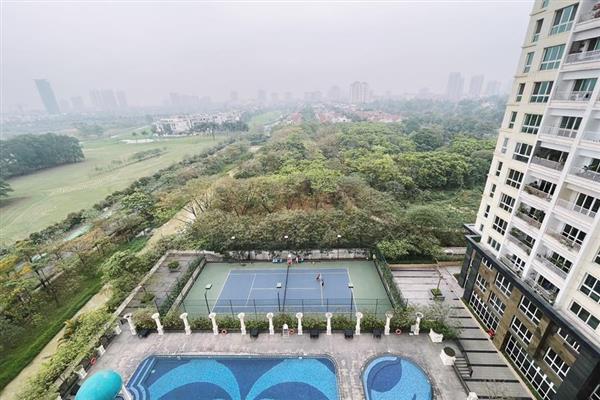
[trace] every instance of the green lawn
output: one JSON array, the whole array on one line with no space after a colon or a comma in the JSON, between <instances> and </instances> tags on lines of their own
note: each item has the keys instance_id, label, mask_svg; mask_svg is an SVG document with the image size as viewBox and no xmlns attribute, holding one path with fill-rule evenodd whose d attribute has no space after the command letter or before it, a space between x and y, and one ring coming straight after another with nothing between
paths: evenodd
<instances>
[{"instance_id":1,"label":"green lawn","mask_svg":"<svg viewBox=\"0 0 600 400\"><path fill-rule=\"evenodd\" d=\"M75 164L71 164L52 168L9 180L9 183L14 190L8 199L3 201L0 208L0 220L2 227L0 234L0 244L6 244L25 237L63 219L68 213L90 207L112 192L125 188L136 179L153 174L158 170L217 143L224 138L192 137L169 139L157 142L129 144L121 142L122 138L131 138L130 129L120 137L103 139L82 141L86 161ZM159 156L109 171L105 169L112 165L113 160L126 161L133 153L154 148L167 149ZM97 171L96 167L104 168L104 171ZM135 139L144 138L139 135Z\"/></svg>"},{"instance_id":2,"label":"green lawn","mask_svg":"<svg viewBox=\"0 0 600 400\"><path fill-rule=\"evenodd\" d=\"M253 116L248 123L249 127L252 132L256 131L260 128L262 131L262 126L267 125L276 121L280 118L282 112L276 111L270 111Z\"/></svg>"}]
</instances>

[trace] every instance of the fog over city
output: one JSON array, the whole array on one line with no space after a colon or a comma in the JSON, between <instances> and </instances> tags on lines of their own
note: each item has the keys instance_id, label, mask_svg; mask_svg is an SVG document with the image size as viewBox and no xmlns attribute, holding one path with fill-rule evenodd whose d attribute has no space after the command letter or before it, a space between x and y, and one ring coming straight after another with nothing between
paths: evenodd
<instances>
[{"instance_id":1,"label":"fog over city","mask_svg":"<svg viewBox=\"0 0 600 400\"><path fill-rule=\"evenodd\" d=\"M231 91L238 91L240 98L256 97L257 90L282 93L288 91L299 97L304 91L325 90L335 84L346 90L352 81L368 81L374 93L403 93L428 88L434 92L443 92L450 72L459 71L466 77L484 73L486 80L499 80L504 86L513 74L531 3L527 1L465 2L400 2L336 3L203 2L101 2L2 2L2 95L4 107L42 108L33 79L42 78L50 80L58 98L87 95L91 88L112 88L126 91L130 105L159 105L172 92L211 97L215 101L226 99Z\"/></svg>"}]
</instances>

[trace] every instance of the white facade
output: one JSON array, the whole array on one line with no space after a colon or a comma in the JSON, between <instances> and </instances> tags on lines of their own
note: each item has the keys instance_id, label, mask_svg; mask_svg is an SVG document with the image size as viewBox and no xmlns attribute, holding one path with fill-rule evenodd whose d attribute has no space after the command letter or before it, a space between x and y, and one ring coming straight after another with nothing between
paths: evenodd
<instances>
[{"instance_id":1,"label":"white facade","mask_svg":"<svg viewBox=\"0 0 600 400\"><path fill-rule=\"evenodd\" d=\"M482 235L481 242L532 289L537 292L586 336L600 344L600 74L600 9L600 3L595 0L570 1L536 0L534 6L516 74L476 222L476 228Z\"/></svg>"}]
</instances>

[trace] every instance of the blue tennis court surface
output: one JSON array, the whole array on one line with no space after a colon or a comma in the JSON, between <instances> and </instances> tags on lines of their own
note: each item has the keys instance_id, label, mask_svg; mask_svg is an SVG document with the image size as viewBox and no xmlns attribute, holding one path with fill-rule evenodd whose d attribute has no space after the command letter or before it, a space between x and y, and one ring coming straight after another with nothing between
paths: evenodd
<instances>
[{"instance_id":1,"label":"blue tennis court surface","mask_svg":"<svg viewBox=\"0 0 600 400\"><path fill-rule=\"evenodd\" d=\"M217 313L260 312L328 312L355 311L356 309L348 284L350 280L347 269L328 269L302 268L291 266L289 272L286 286L286 268L278 269L236 269L230 271L219 296L212 310ZM281 288L276 288L280 282ZM319 274L321 279L316 279Z\"/></svg>"}]
</instances>

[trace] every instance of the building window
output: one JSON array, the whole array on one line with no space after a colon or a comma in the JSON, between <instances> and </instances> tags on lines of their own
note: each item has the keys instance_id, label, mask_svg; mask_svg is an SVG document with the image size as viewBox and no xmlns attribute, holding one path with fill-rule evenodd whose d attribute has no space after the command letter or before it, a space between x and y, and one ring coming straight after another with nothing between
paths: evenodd
<instances>
[{"instance_id":1,"label":"building window","mask_svg":"<svg viewBox=\"0 0 600 400\"><path fill-rule=\"evenodd\" d=\"M555 14L551 30L550 31L550 35L561 33L570 30L572 26L576 13L577 9L577 4L573 4L573 5L557 10Z\"/></svg>"},{"instance_id":2,"label":"building window","mask_svg":"<svg viewBox=\"0 0 600 400\"><path fill-rule=\"evenodd\" d=\"M506 221L501 218L497 217L496 215L493 223L492 228L498 232L502 235L506 234L506 229L508 224Z\"/></svg>"},{"instance_id":3,"label":"building window","mask_svg":"<svg viewBox=\"0 0 600 400\"><path fill-rule=\"evenodd\" d=\"M517 116L517 112L511 112L511 115L510 120L508 124L508 128L511 129L514 127Z\"/></svg>"},{"instance_id":4,"label":"building window","mask_svg":"<svg viewBox=\"0 0 600 400\"><path fill-rule=\"evenodd\" d=\"M579 290L586 295L596 302L600 304L600 280L589 274L586 274L585 278Z\"/></svg>"},{"instance_id":5,"label":"building window","mask_svg":"<svg viewBox=\"0 0 600 400\"><path fill-rule=\"evenodd\" d=\"M513 317L510 328L517 337L524 343L528 345L531 342L532 336L531 332L527 328L517 317Z\"/></svg>"},{"instance_id":6,"label":"building window","mask_svg":"<svg viewBox=\"0 0 600 400\"><path fill-rule=\"evenodd\" d=\"M543 23L543 19L540 19L536 21L532 38L532 42L534 43L538 41L542 29Z\"/></svg>"},{"instance_id":7,"label":"building window","mask_svg":"<svg viewBox=\"0 0 600 400\"><path fill-rule=\"evenodd\" d=\"M522 99L524 93L525 87L525 83L520 83L518 86L517 94L515 100L516 102L520 102Z\"/></svg>"},{"instance_id":8,"label":"building window","mask_svg":"<svg viewBox=\"0 0 600 400\"><path fill-rule=\"evenodd\" d=\"M500 176L502 170L503 164L503 162L502 161L498 161L496 170L495 174L496 176Z\"/></svg>"},{"instance_id":9,"label":"building window","mask_svg":"<svg viewBox=\"0 0 600 400\"><path fill-rule=\"evenodd\" d=\"M494 249L497 251L501 250L500 249L500 243L499 243L494 239L492 237L488 237L487 243Z\"/></svg>"},{"instance_id":10,"label":"building window","mask_svg":"<svg viewBox=\"0 0 600 400\"><path fill-rule=\"evenodd\" d=\"M521 132L531 134L537 134L542 120L542 115L536 114L525 114L521 130Z\"/></svg>"},{"instance_id":11,"label":"building window","mask_svg":"<svg viewBox=\"0 0 600 400\"><path fill-rule=\"evenodd\" d=\"M510 255L509 259L513 264L514 268L518 271L519 275L524 269L526 262L519 257L514 254L513 254L511 255Z\"/></svg>"},{"instance_id":12,"label":"building window","mask_svg":"<svg viewBox=\"0 0 600 400\"><path fill-rule=\"evenodd\" d=\"M599 250L594 260L595 263L600 264L600 250Z\"/></svg>"},{"instance_id":13,"label":"building window","mask_svg":"<svg viewBox=\"0 0 600 400\"><path fill-rule=\"evenodd\" d=\"M531 155L532 149L533 148L531 145L519 142L515 146L514 154L513 155L513 159L526 163L529 161L529 156Z\"/></svg>"},{"instance_id":14,"label":"building window","mask_svg":"<svg viewBox=\"0 0 600 400\"><path fill-rule=\"evenodd\" d=\"M515 201L515 199L503 193L502 192L499 204L500 208L501 208L510 213L511 213L514 207Z\"/></svg>"},{"instance_id":15,"label":"building window","mask_svg":"<svg viewBox=\"0 0 600 400\"><path fill-rule=\"evenodd\" d=\"M484 212L484 218L487 218L489 214L490 210L490 205L486 205Z\"/></svg>"},{"instance_id":16,"label":"building window","mask_svg":"<svg viewBox=\"0 0 600 400\"><path fill-rule=\"evenodd\" d=\"M510 297L512 289L512 285L511 284L506 277L498 273L495 280L495 285L502 293L508 297Z\"/></svg>"},{"instance_id":17,"label":"building window","mask_svg":"<svg viewBox=\"0 0 600 400\"><path fill-rule=\"evenodd\" d=\"M475 281L475 285L479 288L482 293L485 293L486 291L486 286L487 282L485 280L482 276L478 274Z\"/></svg>"},{"instance_id":18,"label":"building window","mask_svg":"<svg viewBox=\"0 0 600 400\"><path fill-rule=\"evenodd\" d=\"M555 372L557 376L564 380L570 368L560 357L553 349L549 347L544 356L544 360L549 367Z\"/></svg>"},{"instance_id":19,"label":"building window","mask_svg":"<svg viewBox=\"0 0 600 400\"><path fill-rule=\"evenodd\" d=\"M551 255L547 259L554 265L561 270L567 274L568 274L572 266L572 262L567 259L561 255L553 251Z\"/></svg>"},{"instance_id":20,"label":"building window","mask_svg":"<svg viewBox=\"0 0 600 400\"><path fill-rule=\"evenodd\" d=\"M578 342L572 337L568 334L561 329L563 328L559 328L557 332L557 333L564 341L566 343L571 347L574 351L579 352L580 346Z\"/></svg>"},{"instance_id":21,"label":"building window","mask_svg":"<svg viewBox=\"0 0 600 400\"><path fill-rule=\"evenodd\" d=\"M545 400L549 400L553 398L556 393L554 388L554 384L543 371L529 355L512 335L510 335L505 348L505 352L519 370L526 378L538 394Z\"/></svg>"},{"instance_id":22,"label":"building window","mask_svg":"<svg viewBox=\"0 0 600 400\"><path fill-rule=\"evenodd\" d=\"M600 400L600 384L598 384L595 389L593 393L590 396L590 400Z\"/></svg>"},{"instance_id":23,"label":"building window","mask_svg":"<svg viewBox=\"0 0 600 400\"><path fill-rule=\"evenodd\" d=\"M567 240L569 246L577 245L581 245L586 237L586 233L574 227L569 224L565 224L561 233L561 236Z\"/></svg>"},{"instance_id":24,"label":"building window","mask_svg":"<svg viewBox=\"0 0 600 400\"><path fill-rule=\"evenodd\" d=\"M569 310L574 314L581 320L593 329L596 329L600 323L600 321L587 310L577 303L577 302L573 302Z\"/></svg>"},{"instance_id":25,"label":"building window","mask_svg":"<svg viewBox=\"0 0 600 400\"><path fill-rule=\"evenodd\" d=\"M535 324L539 323L543 314L527 297L523 296L519 305L519 309L523 312L528 319Z\"/></svg>"},{"instance_id":26,"label":"building window","mask_svg":"<svg viewBox=\"0 0 600 400\"><path fill-rule=\"evenodd\" d=\"M534 55L534 52L528 52L526 56L523 71L523 73L526 73L530 71Z\"/></svg>"},{"instance_id":27,"label":"building window","mask_svg":"<svg viewBox=\"0 0 600 400\"><path fill-rule=\"evenodd\" d=\"M517 171L518 170L509 169L509 170L506 182L509 186L519 189L524 176L525 175L521 172Z\"/></svg>"},{"instance_id":28,"label":"building window","mask_svg":"<svg viewBox=\"0 0 600 400\"><path fill-rule=\"evenodd\" d=\"M498 325L499 320L494 314L490 312L484 301L480 298L476 292L472 292L469 302L474 312L479 318L484 326L488 329L496 330Z\"/></svg>"},{"instance_id":29,"label":"building window","mask_svg":"<svg viewBox=\"0 0 600 400\"><path fill-rule=\"evenodd\" d=\"M489 197L493 198L495 193L496 188L496 184L492 184L491 187L489 195Z\"/></svg>"},{"instance_id":30,"label":"building window","mask_svg":"<svg viewBox=\"0 0 600 400\"><path fill-rule=\"evenodd\" d=\"M587 195L583 193L579 193L576 200L573 210L588 216L594 218L600 208L600 200L592 196Z\"/></svg>"},{"instance_id":31,"label":"building window","mask_svg":"<svg viewBox=\"0 0 600 400\"><path fill-rule=\"evenodd\" d=\"M542 8L546 8L548 5L550 0L542 0L541 7Z\"/></svg>"},{"instance_id":32,"label":"building window","mask_svg":"<svg viewBox=\"0 0 600 400\"><path fill-rule=\"evenodd\" d=\"M490 270L492 270L493 265L492 264L488 259L484 258L483 260L482 258L482 262L485 267Z\"/></svg>"},{"instance_id":33,"label":"building window","mask_svg":"<svg viewBox=\"0 0 600 400\"><path fill-rule=\"evenodd\" d=\"M556 135L564 137L575 138L578 130L580 126L582 119L581 117L562 116L560 121L559 128Z\"/></svg>"},{"instance_id":34,"label":"building window","mask_svg":"<svg viewBox=\"0 0 600 400\"><path fill-rule=\"evenodd\" d=\"M547 103L549 99L553 84L553 81L542 81L540 82L535 82L531 97L529 102L536 103Z\"/></svg>"},{"instance_id":35,"label":"building window","mask_svg":"<svg viewBox=\"0 0 600 400\"><path fill-rule=\"evenodd\" d=\"M597 81L597 78L588 78L584 79L577 79L574 84L573 89L569 96L569 100L578 101L585 101L590 99L591 97Z\"/></svg>"},{"instance_id":36,"label":"building window","mask_svg":"<svg viewBox=\"0 0 600 400\"><path fill-rule=\"evenodd\" d=\"M545 48L543 52L542 60L540 66L540 70L549 70L558 68L564 52L565 46L564 44L562 45L554 46Z\"/></svg>"},{"instance_id":37,"label":"building window","mask_svg":"<svg viewBox=\"0 0 600 400\"><path fill-rule=\"evenodd\" d=\"M500 317L502 317L504 313L506 307L504 303L493 293L490 296L489 301L490 307L491 305L492 310L496 311Z\"/></svg>"},{"instance_id":38,"label":"building window","mask_svg":"<svg viewBox=\"0 0 600 400\"><path fill-rule=\"evenodd\" d=\"M484 228L484 224L480 224L479 228L479 232L483 232Z\"/></svg>"},{"instance_id":39,"label":"building window","mask_svg":"<svg viewBox=\"0 0 600 400\"><path fill-rule=\"evenodd\" d=\"M501 153L504 154L507 152L507 147L509 142L509 138L504 138L503 141L501 149Z\"/></svg>"}]
</instances>

